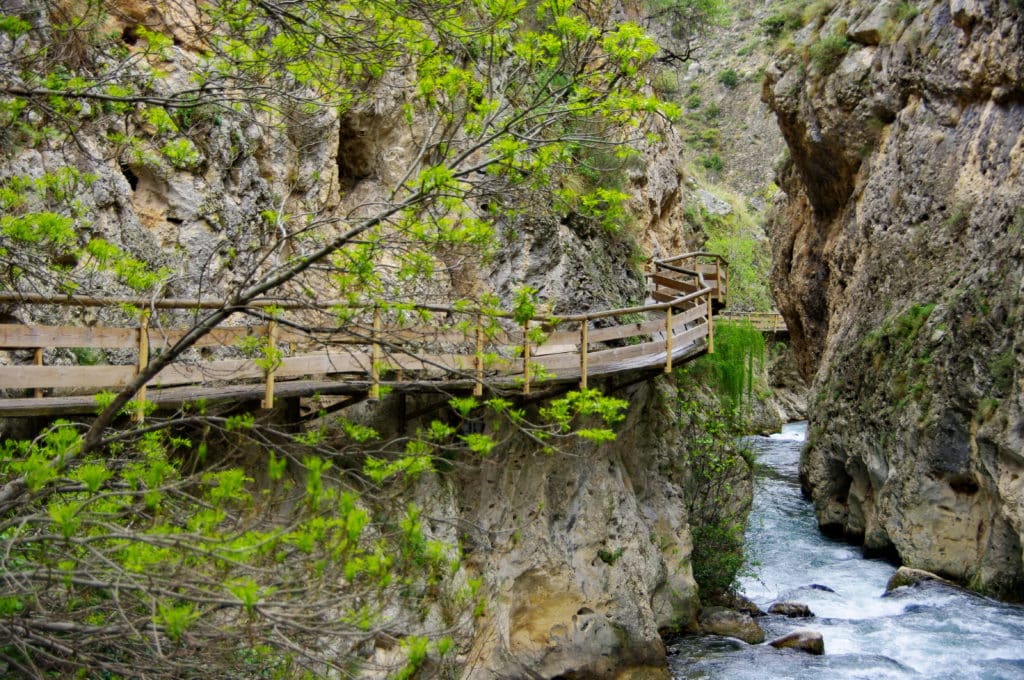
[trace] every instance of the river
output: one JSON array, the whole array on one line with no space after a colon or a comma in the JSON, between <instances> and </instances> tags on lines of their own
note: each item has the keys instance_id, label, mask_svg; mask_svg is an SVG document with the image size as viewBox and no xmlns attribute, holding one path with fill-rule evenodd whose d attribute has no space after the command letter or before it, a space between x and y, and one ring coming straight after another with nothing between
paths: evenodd
<instances>
[{"instance_id":1,"label":"river","mask_svg":"<svg viewBox=\"0 0 1024 680\"><path fill-rule=\"evenodd\" d=\"M678 680L687 679L895 679L912 678L972 680L1024 680L1024 608L1007 605L954 588L933 583L899 589L886 597L885 586L896 567L884 561L864 558L859 548L825 538L818 530L811 505L801 496L798 478L799 456L807 425L796 422L773 436L748 438L759 462L754 502L746 538L749 562L739 590L765 610L772 602L788 600L806 603L817 616L803 620L770 615L759 619L769 640L797 628L812 628L824 636L825 655L818 657L790 650L776 650L766 645L751 646L730 638L687 637L670 645L672 675Z\"/></svg>"}]
</instances>

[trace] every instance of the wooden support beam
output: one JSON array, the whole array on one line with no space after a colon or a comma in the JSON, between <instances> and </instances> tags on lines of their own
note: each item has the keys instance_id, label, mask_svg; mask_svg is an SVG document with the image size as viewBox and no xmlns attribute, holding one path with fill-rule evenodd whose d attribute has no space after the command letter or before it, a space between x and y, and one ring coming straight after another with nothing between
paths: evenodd
<instances>
[{"instance_id":1,"label":"wooden support beam","mask_svg":"<svg viewBox=\"0 0 1024 680\"><path fill-rule=\"evenodd\" d=\"M707 350L709 354L714 354L714 336L711 295L709 293L707 296L706 308L707 312Z\"/></svg>"},{"instance_id":2,"label":"wooden support beam","mask_svg":"<svg viewBox=\"0 0 1024 680\"><path fill-rule=\"evenodd\" d=\"M673 347L672 343L673 337L672 314L672 308L668 307L665 311L665 342L666 360L664 370L666 374L672 373L673 355Z\"/></svg>"},{"instance_id":3,"label":"wooden support beam","mask_svg":"<svg viewBox=\"0 0 1024 680\"><path fill-rule=\"evenodd\" d=\"M729 291L729 274L728 263L723 258L719 258L719 262L721 263L720 288L722 293L720 299L722 307L728 307Z\"/></svg>"},{"instance_id":4,"label":"wooden support beam","mask_svg":"<svg viewBox=\"0 0 1024 680\"><path fill-rule=\"evenodd\" d=\"M44 348L38 346L34 351L33 365L38 366L43 366ZM43 388L36 388L33 395L37 398L43 398Z\"/></svg>"},{"instance_id":5,"label":"wooden support beam","mask_svg":"<svg viewBox=\"0 0 1024 680\"><path fill-rule=\"evenodd\" d=\"M373 313L373 324L371 362L371 380L372 384L370 390L369 398L375 401L380 399L380 365L382 357L380 342L380 334L382 325L380 308L375 306Z\"/></svg>"},{"instance_id":6,"label":"wooden support beam","mask_svg":"<svg viewBox=\"0 0 1024 680\"><path fill-rule=\"evenodd\" d=\"M716 293L717 299L721 304L723 301L723 287L724 283L722 279L720 261L716 256L715 262Z\"/></svg>"},{"instance_id":7,"label":"wooden support beam","mask_svg":"<svg viewBox=\"0 0 1024 680\"><path fill-rule=\"evenodd\" d=\"M140 325L138 331L138 343L137 374L139 374L147 368L149 359L149 316L148 312L142 312L140 319ZM138 391L134 398L137 403L137 407L132 417L133 421L139 423L143 422L145 418L146 385L143 385Z\"/></svg>"},{"instance_id":8,"label":"wooden support beam","mask_svg":"<svg viewBox=\"0 0 1024 680\"><path fill-rule=\"evenodd\" d=\"M580 389L585 391L588 387L588 349L589 341L588 334L589 330L587 320L581 323L580 362L580 371L581 375L580 384Z\"/></svg>"},{"instance_id":9,"label":"wooden support beam","mask_svg":"<svg viewBox=\"0 0 1024 680\"><path fill-rule=\"evenodd\" d=\"M275 373L280 363L277 359L277 347L278 325L276 320L271 319L266 326L266 333L267 339L266 348L267 360L271 362L265 370L265 387L264 396L261 402L261 408L266 409L272 409L274 405Z\"/></svg>"},{"instance_id":10,"label":"wooden support beam","mask_svg":"<svg viewBox=\"0 0 1024 680\"><path fill-rule=\"evenodd\" d=\"M363 401L367 398L366 394L355 394L347 396L335 403L311 412L301 418L303 422L317 419L337 412Z\"/></svg>"}]
</instances>

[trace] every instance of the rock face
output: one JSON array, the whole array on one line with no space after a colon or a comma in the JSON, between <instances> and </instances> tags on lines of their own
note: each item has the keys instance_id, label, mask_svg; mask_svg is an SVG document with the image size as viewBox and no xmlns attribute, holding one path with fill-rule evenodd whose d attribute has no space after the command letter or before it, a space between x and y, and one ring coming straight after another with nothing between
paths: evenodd
<instances>
[{"instance_id":1,"label":"rock face","mask_svg":"<svg viewBox=\"0 0 1024 680\"><path fill-rule=\"evenodd\" d=\"M632 403L626 420L618 429L618 440L600 446L581 443L555 455L540 453L533 442L517 435L485 462L463 465L460 472L440 476L418 499L429 516L446 518L434 528L443 536L446 527L458 527L469 575L478 574L484 579L488 602L484 616L476 622L472 647L466 659L464 677L484 679L535 677L617 678L666 668L665 648L658 632L666 630L696 631L700 603L689 560L693 548L685 499L687 491L685 472L675 463L687 446L673 422L674 387L666 381L640 384L621 395ZM750 479L734 481L736 498L750 497Z\"/></svg>"},{"instance_id":2,"label":"rock face","mask_svg":"<svg viewBox=\"0 0 1024 680\"><path fill-rule=\"evenodd\" d=\"M796 367L794 354L787 345L784 350L776 354L774 348L765 366L764 378L770 392L765 396L758 395L751 403L751 412L747 423L752 431L767 434L777 432L786 423L807 418L807 403L808 385Z\"/></svg>"},{"instance_id":3,"label":"rock face","mask_svg":"<svg viewBox=\"0 0 1024 680\"><path fill-rule=\"evenodd\" d=\"M1024 23L1015 3L936 2L880 5L847 0L801 32L806 62L796 52L782 57L768 73L762 93L775 112L791 153L779 176L785 195L777 204L771 228L775 258L773 288L792 335L802 372L815 378L809 443L802 462L803 483L814 502L820 524L877 550L895 550L904 562L1006 597L1021 597L1024 520L1024 302L1024 212L1019 201L1024 188Z\"/></svg>"}]
</instances>

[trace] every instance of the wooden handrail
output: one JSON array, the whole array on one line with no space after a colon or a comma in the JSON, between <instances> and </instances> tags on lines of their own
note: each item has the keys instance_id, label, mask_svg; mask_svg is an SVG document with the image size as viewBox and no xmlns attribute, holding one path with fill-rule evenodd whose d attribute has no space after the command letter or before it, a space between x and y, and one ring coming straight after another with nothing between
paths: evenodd
<instances>
[{"instance_id":1,"label":"wooden handrail","mask_svg":"<svg viewBox=\"0 0 1024 680\"><path fill-rule=\"evenodd\" d=\"M724 264L728 266L728 260L720 254L706 251L695 251L673 256L672 257L660 260L655 260L655 262L660 262L664 264L669 264L678 261L698 257L711 257L716 258Z\"/></svg>"},{"instance_id":2,"label":"wooden handrail","mask_svg":"<svg viewBox=\"0 0 1024 680\"><path fill-rule=\"evenodd\" d=\"M459 305L395 304L401 310L473 316L473 323L449 327L385 326L382 317L387 305L353 305L346 302L261 299L238 309L327 310L340 306L359 311L365 327L369 319L361 314L373 311L372 326L361 331L358 324L341 331L331 328L309 329L278 314L261 316L268 323L254 326L220 326L211 332L208 345L218 341L230 344L249 334L266 334L268 345L283 348L286 355L294 351L294 343L316 344L318 352L285 356L269 370L261 370L252 359L218 359L195 363L177 362L166 367L149 385L155 388L228 380L244 380L261 388L263 405L274 405L275 384L312 375L356 374L369 377L369 394L376 395L382 382L379 370L453 373L473 382L473 392L480 395L485 372L483 318L512 319L512 312ZM711 298L720 292L719 282L707 283L700 269L688 269L670 264L684 256L652 261L660 273L649 277L653 285L660 286L659 301L648 304L564 316L538 315L519 326L522 337L506 329L488 344L500 358L489 370L491 376L521 376L523 392L542 379L576 380L586 388L589 376L660 366L670 372L674 358L684 359L709 349L712 342ZM132 348L147 354L153 342L175 343L184 331L151 326L147 329L32 327L0 324L0 347L71 347ZM120 387L137 370L137 366L6 367L0 367L0 388L77 388ZM149 310L223 309L227 302L205 299L150 299L123 297L22 295L3 291L0 302L89 307L127 305L138 307L144 317ZM648 320L588 330L595 320L647 314ZM431 340L441 347L467 345L459 354L430 354ZM550 336L540 343L530 343L529 328L540 325ZM625 347L603 344L632 339ZM535 375L530 364L543 367L542 375ZM522 357L515 359L511 347L518 346ZM572 330L551 331L569 324ZM412 348L402 344L409 339L416 343ZM145 333L148 342L140 343L140 333ZM140 354L137 365L146 361Z\"/></svg>"},{"instance_id":3,"label":"wooden handrail","mask_svg":"<svg viewBox=\"0 0 1024 680\"><path fill-rule=\"evenodd\" d=\"M153 299L114 297L50 296L34 294L24 294L0 293L0 303L15 303L39 305L101 307L128 306L169 310L220 309L226 306L224 302L196 299ZM682 304L695 297L714 290L705 284L699 290L668 302L588 313L559 316L534 316L531 320L538 323L547 324L569 321L593 320L606 317L641 313L647 311L661 311L669 306ZM249 308L279 308L285 310L313 309L326 310L337 308L371 310L375 303L353 304L346 302L314 302L302 303L284 300L255 300L244 306L237 307L239 311ZM450 314L483 314L497 318L514 318L514 313L501 310L490 310L478 308L416 303L394 303L405 309ZM676 268L687 273L698 273Z\"/></svg>"}]
</instances>

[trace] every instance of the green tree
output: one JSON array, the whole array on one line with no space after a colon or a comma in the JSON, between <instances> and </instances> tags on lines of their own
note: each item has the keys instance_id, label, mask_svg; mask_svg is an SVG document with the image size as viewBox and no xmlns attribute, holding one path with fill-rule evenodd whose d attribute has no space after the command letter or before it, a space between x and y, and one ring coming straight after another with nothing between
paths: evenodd
<instances>
[{"instance_id":1,"label":"green tree","mask_svg":"<svg viewBox=\"0 0 1024 680\"><path fill-rule=\"evenodd\" d=\"M88 163L201 175L207 161L206 136L228 123L259 125L272 134L320 116L341 117L373 101L383 87L395 90L420 153L382 202L345 214L316 203L301 215L287 215L272 201L252 207L252 232L239 237L234 262L241 281L218 308L194 311L190 331L157 356L126 388L101 400L97 417L87 423L55 423L30 440L5 442L0 459L0 662L30 678L51 675L178 677L216 672L224 676L277 677L358 672L360 645L419 625L419 621L384 618L400 602L419 615L429 600L451 628L478 605L480 585L444 586L460 562L457 545L431 536L416 507L400 505L384 490L430 470L438 457L487 455L496 440L438 422L413 437L384 441L372 429L345 421L300 433L276 432L246 416L211 415L201 404L133 430L114 427L141 387L234 314L266 315L251 303L265 297L294 302L322 296L343 301L332 312L332 326L364 333L366 308L408 315L395 292L443 268L448 252L486 252L494 242L494 223L514 217L520 195L552 192L584 147L622 145L642 132L652 119L676 116L676 109L646 95L647 67L659 49L637 24L612 22L603 3L496 0L473 2L249 2L230 0L174 5L172 16L145 26L130 22L112 33L106 3L87 0L74 4L40 2L24 14L0 13L0 145L5 165L26 149L65 156L65 167L0 176L0 289L24 293L38 290L95 293L115 284L159 298L170 293L169 274L147 256L89 233L96 215L78 197L91 181ZM606 440L623 404L588 391L551 402L537 424L501 398L452 402L451 408L465 418L482 408L547 447L574 433ZM445 659L452 641L436 635L401 640L409 661L398 673L410 676L429 658ZM599 222L620 209L624 193L561 197ZM188 62L190 79L167 77L172 58ZM262 462L242 465L248 451ZM491 310L494 299L472 301Z\"/></svg>"},{"instance_id":2,"label":"green tree","mask_svg":"<svg viewBox=\"0 0 1024 680\"><path fill-rule=\"evenodd\" d=\"M687 512L693 535L692 565L694 577L701 589L703 601L728 601L744 559L744 529L750 504L740 501L744 494L737 494L736 489L752 485L753 456L739 437L744 434L745 416L742 404L750 402L756 377L763 359L764 337L748 323L724 323L716 323L716 352L705 356L677 371L678 392L676 406L681 428L687 433L685 450L681 454L688 481Z\"/></svg>"},{"instance_id":3,"label":"green tree","mask_svg":"<svg viewBox=\"0 0 1024 680\"><path fill-rule=\"evenodd\" d=\"M646 25L653 35L657 36L661 49L657 59L664 63L684 63L692 58L694 50L713 28L724 25L728 15L728 4L723 0L645 0L647 10Z\"/></svg>"}]
</instances>

